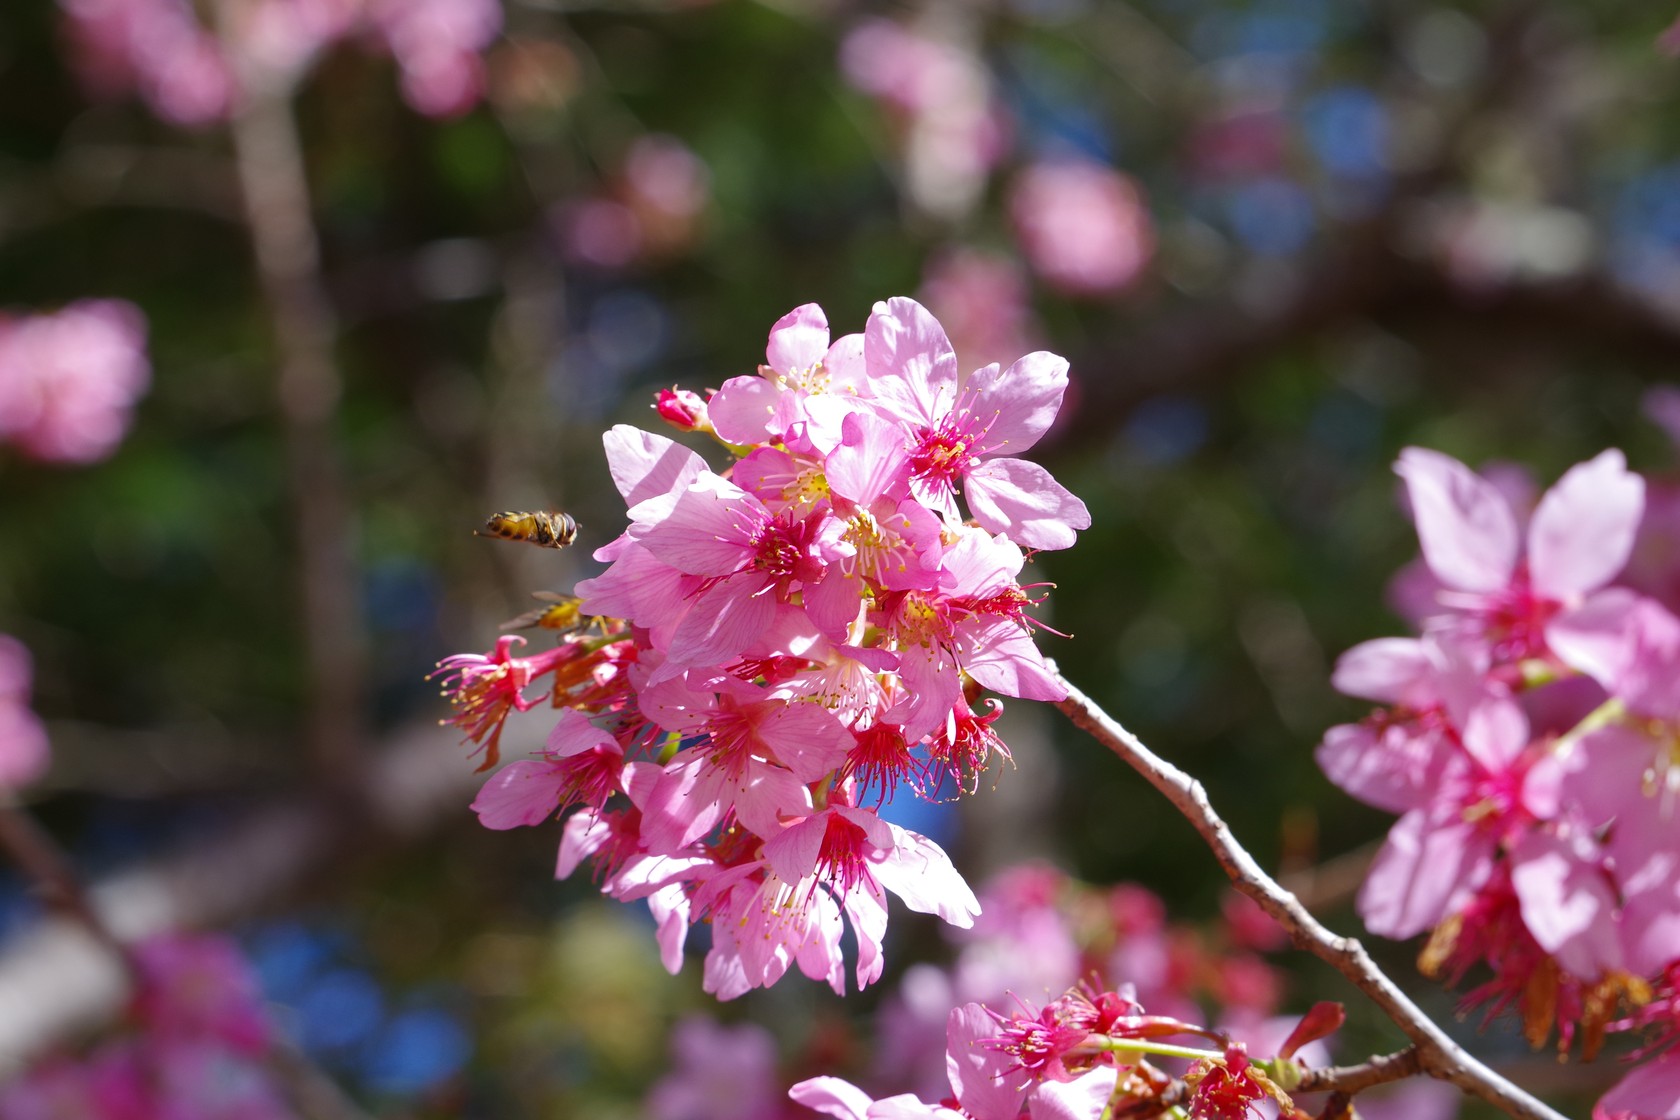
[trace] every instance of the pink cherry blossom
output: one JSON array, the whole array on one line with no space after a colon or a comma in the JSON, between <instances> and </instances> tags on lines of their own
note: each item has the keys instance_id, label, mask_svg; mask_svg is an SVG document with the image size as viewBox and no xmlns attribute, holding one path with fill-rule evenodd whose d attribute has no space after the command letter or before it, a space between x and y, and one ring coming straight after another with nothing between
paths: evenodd
<instances>
[{"instance_id":1,"label":"pink cherry blossom","mask_svg":"<svg viewBox=\"0 0 1680 1120\"><path fill-rule=\"evenodd\" d=\"M862 336L847 335L831 343L826 315L817 304L805 304L786 314L771 328L765 361L756 377L731 377L711 399L708 408L718 435L728 442L744 445L761 443L768 437L783 437L797 424L814 420L831 430L831 441L838 438L838 418L863 388Z\"/></svg>"},{"instance_id":2,"label":"pink cherry blossom","mask_svg":"<svg viewBox=\"0 0 1680 1120\"><path fill-rule=\"evenodd\" d=\"M1442 623L1481 637L1503 661L1543 655L1548 625L1561 611L1582 605L1587 596L1608 584L1627 563L1643 506L1643 481L1626 470L1623 454L1613 449L1571 469L1542 497L1524 536L1512 506L1496 488L1453 458L1427 449L1407 448L1395 468L1406 482L1425 560L1446 589L1438 598L1451 613Z\"/></svg>"},{"instance_id":3,"label":"pink cherry blossom","mask_svg":"<svg viewBox=\"0 0 1680 1120\"><path fill-rule=\"evenodd\" d=\"M1075 531L1091 524L1085 506L1038 465L1012 456L1035 445L1057 413L1067 384L1067 362L1046 352L1028 354L1005 370L993 365L961 377L954 351L939 323L917 302L901 297L876 305L865 334L863 354L876 410L904 424L910 453L913 492L926 505L956 518L955 496L960 485L978 522L991 532L1006 533L1025 547L1055 549L1070 547Z\"/></svg>"}]
</instances>

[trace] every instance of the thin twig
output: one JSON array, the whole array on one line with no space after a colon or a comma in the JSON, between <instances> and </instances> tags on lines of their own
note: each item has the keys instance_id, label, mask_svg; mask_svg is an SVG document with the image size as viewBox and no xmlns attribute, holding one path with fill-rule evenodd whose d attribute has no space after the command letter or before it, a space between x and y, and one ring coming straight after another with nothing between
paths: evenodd
<instances>
[{"instance_id":1,"label":"thin twig","mask_svg":"<svg viewBox=\"0 0 1680 1120\"><path fill-rule=\"evenodd\" d=\"M53 839L40 826L31 814L7 794L0 802L0 845L15 864L45 895L49 905L77 923L100 943L123 966L131 981L137 977L137 967L124 941L114 933L88 895L69 860Z\"/></svg>"},{"instance_id":2,"label":"thin twig","mask_svg":"<svg viewBox=\"0 0 1680 1120\"><path fill-rule=\"evenodd\" d=\"M1420 1054L1417 1046L1410 1046L1391 1054L1376 1056L1356 1065L1313 1069L1303 1074L1295 1090L1301 1092L1332 1090L1349 1095L1368 1088L1407 1078L1421 1072Z\"/></svg>"},{"instance_id":3,"label":"thin twig","mask_svg":"<svg viewBox=\"0 0 1680 1120\"><path fill-rule=\"evenodd\" d=\"M1069 696L1057 706L1080 728L1111 749L1161 793L1196 828L1238 890L1252 898L1289 932L1295 943L1329 963L1377 1004L1416 1046L1422 1071L1488 1103L1518 1120L1564 1120L1562 1115L1509 1082L1460 1047L1383 973L1356 939L1340 937L1317 921L1300 903L1261 868L1213 809L1201 783L1161 758L1064 678Z\"/></svg>"}]
</instances>

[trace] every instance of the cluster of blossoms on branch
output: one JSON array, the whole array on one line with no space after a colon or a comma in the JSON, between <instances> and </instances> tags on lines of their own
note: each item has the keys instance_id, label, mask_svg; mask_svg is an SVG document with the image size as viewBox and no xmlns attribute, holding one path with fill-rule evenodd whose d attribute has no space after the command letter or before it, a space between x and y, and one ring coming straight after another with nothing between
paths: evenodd
<instances>
[{"instance_id":1,"label":"cluster of blossoms on branch","mask_svg":"<svg viewBox=\"0 0 1680 1120\"><path fill-rule=\"evenodd\" d=\"M1408 599L1419 605L1421 637L1369 641L1342 655L1333 678L1338 690L1386 705L1363 721L1330 729L1317 754L1328 776L1356 798L1401 815L1378 855L1358 902L1370 930L1397 939L1431 931L1420 961L1425 972L1457 982L1479 965L1492 971L1466 995L1466 1004L1516 1009L1533 1046L1543 1045L1555 1029L1561 1052L1578 1043L1590 1059L1610 1031L1643 1031L1640 1063L1597 1106L1598 1120L1669 1120L1680 1115L1680 684L1680 619L1659 601L1617 583L1640 539L1647 485L1613 449L1571 469L1530 508L1444 453L1411 448L1398 460L1427 567L1405 583Z\"/></svg>"},{"instance_id":2,"label":"cluster of blossoms on branch","mask_svg":"<svg viewBox=\"0 0 1680 1120\"><path fill-rule=\"evenodd\" d=\"M1097 1120L1103 1110L1195 1108L1195 1115L1218 1115L1226 1105L1245 1116L1253 1095L1275 1102L1261 1078L1300 1085L1300 1070L1323 1068L1329 1051L1320 1038L1340 1021L1333 1007L1316 1008L1303 1030L1299 1018L1275 1015L1286 980L1260 953L1284 947L1284 932L1252 902L1231 891L1219 920L1206 927L1167 922L1164 901L1139 885L1088 886L1045 864L1024 864L1004 870L978 891L985 912L971 929L945 929L956 955L948 966L915 963L857 1037L836 1034L832 1024L786 1062L793 1070L833 1067L839 1054L848 1077L806 1077L792 1092L797 1101L845 1120L897 1117L1064 1117ZM777 1081L776 1040L751 1022L727 1027L696 1017L681 1023L672 1037L673 1070L651 1089L643 1107L651 1120L776 1120L811 1114L789 1104ZM1359 1095L1363 1120L1449 1120L1458 1105L1454 1088L1426 1080ZM1095 993L1080 977L1126 976L1124 991ZM1126 1021L1103 1023L1092 1007L1128 1008ZM1023 1004L1016 994L1042 993L1043 1005ZM879 1099L860 1085L901 1090ZM979 1063L994 1086L982 1088Z\"/></svg>"},{"instance_id":3,"label":"cluster of blossoms on branch","mask_svg":"<svg viewBox=\"0 0 1680 1120\"><path fill-rule=\"evenodd\" d=\"M417 111L433 116L452 116L470 109L483 93L485 78L480 54L502 30L500 0L262 0L219 4L226 18L218 28L207 25L189 0L60 0L76 67L89 91L105 98L137 93L159 116L179 125L196 126L223 120L238 111L246 92L242 83L254 74L268 80L293 78L337 41L358 41L391 54L400 66L403 96Z\"/></svg>"},{"instance_id":4,"label":"cluster of blossoms on branch","mask_svg":"<svg viewBox=\"0 0 1680 1120\"><path fill-rule=\"evenodd\" d=\"M1291 1095L1309 1067L1296 1053L1337 1029L1344 1019L1339 1004L1319 1004L1303 1017L1269 1059L1252 1060L1245 1045L1219 1030L1146 1012L1129 986L1107 991L1089 982L1039 1007L1020 999L1009 1013L975 1002L953 1009L947 1022L946 1051L951 1096L932 1104L907 1093L879 1100L843 1079L824 1075L799 1083L789 1091L794 1100L839 1120L1096 1120L1106 1117L1184 1115L1201 1120L1245 1120L1262 1100L1274 1104L1283 1120L1308 1120ZM1166 1038L1199 1038L1205 1045L1190 1047ZM1189 1062L1177 1076L1163 1066Z\"/></svg>"},{"instance_id":5,"label":"cluster of blossoms on branch","mask_svg":"<svg viewBox=\"0 0 1680 1120\"><path fill-rule=\"evenodd\" d=\"M1053 702L1067 693L1033 644L1027 611L1036 601L1018 581L1028 549L1066 548L1090 521L1084 505L1039 466L1014 455L1033 446L1055 417L1067 383L1065 360L1043 352L964 374L940 324L917 302L901 297L876 305L864 332L833 340L821 309L806 304L776 322L759 375L732 378L703 402L695 393L662 393L659 411L678 426L714 435L736 458L725 475L674 441L622 425L605 436L610 472L629 508L630 528L595 554L610 566L548 612L568 627L556 648L523 655L510 635L489 654L447 658L441 669L461 726L495 764L504 718L547 697L563 711L540 758L512 763L489 780L473 805L489 828L534 825L578 807L565 821L557 874L566 876L589 858L607 895L649 901L667 968L677 970L690 925L711 924L704 988L726 999L774 982L793 966L843 992L843 914L857 937L859 987L880 977L888 890L914 909L966 927L978 913L977 899L935 842L881 819L875 809L903 786L930 799L971 790L990 761L1008 752L992 728L1000 703L978 703L981 690Z\"/></svg>"},{"instance_id":6,"label":"cluster of blossoms on branch","mask_svg":"<svg viewBox=\"0 0 1680 1120\"><path fill-rule=\"evenodd\" d=\"M49 1056L0 1090L0 1114L11 1120L55 1120L72 1117L134 1120L290 1120L296 1115L272 1071L277 1040L248 963L232 941L211 935L171 935L134 945L130 955L137 987L123 1032L86 1054Z\"/></svg>"}]
</instances>

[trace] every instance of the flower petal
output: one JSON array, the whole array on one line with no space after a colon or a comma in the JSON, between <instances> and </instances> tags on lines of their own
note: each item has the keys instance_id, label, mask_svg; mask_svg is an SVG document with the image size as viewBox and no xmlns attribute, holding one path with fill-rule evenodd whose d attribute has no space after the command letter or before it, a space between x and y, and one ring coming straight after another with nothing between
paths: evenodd
<instances>
[{"instance_id":1,"label":"flower petal","mask_svg":"<svg viewBox=\"0 0 1680 1120\"><path fill-rule=\"evenodd\" d=\"M1061 486L1043 466L1025 460L1004 458L985 461L967 473L965 491L969 506L979 523L990 531L1005 534L1024 547L1049 550L1067 548L1075 542L1075 530L1089 528L1091 521L1085 503Z\"/></svg>"},{"instance_id":2,"label":"flower petal","mask_svg":"<svg viewBox=\"0 0 1680 1120\"><path fill-rule=\"evenodd\" d=\"M1538 593L1552 598L1567 599L1603 587L1625 567L1643 513L1644 479L1628 470L1622 452L1612 448L1566 472L1540 501L1528 531L1528 556L1533 585Z\"/></svg>"},{"instance_id":3,"label":"flower petal","mask_svg":"<svg viewBox=\"0 0 1680 1120\"><path fill-rule=\"evenodd\" d=\"M871 391L877 403L898 417L916 423L932 423L949 410L959 378L956 355L942 326L926 308L908 297L896 297L875 305L865 331L864 355Z\"/></svg>"},{"instance_id":4,"label":"flower petal","mask_svg":"<svg viewBox=\"0 0 1680 1120\"><path fill-rule=\"evenodd\" d=\"M629 507L648 499L684 489L707 467L699 455L667 438L621 423L605 433L603 439L611 477Z\"/></svg>"},{"instance_id":5,"label":"flower petal","mask_svg":"<svg viewBox=\"0 0 1680 1120\"><path fill-rule=\"evenodd\" d=\"M766 353L767 365L773 370L783 373L806 370L822 363L830 344L830 333L826 315L817 303L808 303L794 309L780 318L771 328Z\"/></svg>"},{"instance_id":6,"label":"flower petal","mask_svg":"<svg viewBox=\"0 0 1680 1120\"><path fill-rule=\"evenodd\" d=\"M1508 586L1518 557L1519 544L1517 522L1505 498L1490 484L1454 458L1435 451L1413 447L1404 449L1395 468L1406 484L1423 553L1432 571L1446 584L1462 590L1488 592Z\"/></svg>"},{"instance_id":7,"label":"flower petal","mask_svg":"<svg viewBox=\"0 0 1680 1120\"><path fill-rule=\"evenodd\" d=\"M1458 900L1479 884L1491 862L1495 842L1450 812L1433 813L1419 808L1406 813L1391 830L1371 868L1358 897L1358 908L1370 931L1393 939L1406 939L1433 926L1446 917Z\"/></svg>"},{"instance_id":8,"label":"flower petal","mask_svg":"<svg viewBox=\"0 0 1680 1120\"><path fill-rule=\"evenodd\" d=\"M984 440L984 455L1018 455L1034 445L1053 422L1061 406L1068 383L1068 361L1050 352L1039 351L1025 355L1001 373L997 365L988 366L970 375L966 388L976 395L968 411L976 418L990 423Z\"/></svg>"}]
</instances>

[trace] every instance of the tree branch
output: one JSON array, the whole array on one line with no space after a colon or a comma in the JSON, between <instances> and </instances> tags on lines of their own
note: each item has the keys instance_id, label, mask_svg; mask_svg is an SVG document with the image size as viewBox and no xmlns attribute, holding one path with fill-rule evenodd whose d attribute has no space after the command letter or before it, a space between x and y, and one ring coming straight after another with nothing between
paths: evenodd
<instances>
[{"instance_id":1,"label":"tree branch","mask_svg":"<svg viewBox=\"0 0 1680 1120\"><path fill-rule=\"evenodd\" d=\"M1364 1089L1404 1079L1422 1072L1420 1052L1417 1046L1410 1046L1392 1054L1375 1056L1362 1063L1350 1066L1321 1068L1307 1071L1294 1089L1299 1092L1335 1091L1349 1096Z\"/></svg>"},{"instance_id":2,"label":"tree branch","mask_svg":"<svg viewBox=\"0 0 1680 1120\"><path fill-rule=\"evenodd\" d=\"M342 388L333 350L337 326L321 280L319 240L311 209L301 143L293 116L288 82L249 58L236 58L246 99L229 127L262 290L271 315L278 356L277 400L285 449L302 579L302 627L307 656L309 711L308 742L320 775L333 785L350 786L362 736L365 641L354 560L351 503L333 429ZM242 0L218 0L217 12L225 29Z\"/></svg>"},{"instance_id":3,"label":"tree branch","mask_svg":"<svg viewBox=\"0 0 1680 1120\"><path fill-rule=\"evenodd\" d=\"M1422 1071L1488 1103L1518 1120L1565 1120L1559 1113L1507 1081L1460 1047L1382 972L1357 940L1341 937L1326 928L1259 866L1212 807L1202 784L1152 751L1063 677L1069 696L1057 706L1079 727L1110 748L1158 791L1196 828L1238 890L1252 898L1290 933L1294 943L1330 964L1378 1005L1414 1044Z\"/></svg>"}]
</instances>

